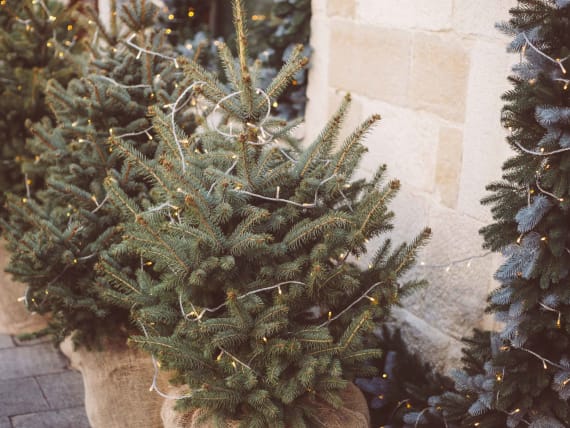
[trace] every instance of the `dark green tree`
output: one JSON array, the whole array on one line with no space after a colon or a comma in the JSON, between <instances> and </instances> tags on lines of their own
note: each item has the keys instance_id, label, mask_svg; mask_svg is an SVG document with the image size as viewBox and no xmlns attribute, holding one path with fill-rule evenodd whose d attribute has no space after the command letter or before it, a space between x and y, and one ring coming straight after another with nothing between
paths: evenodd
<instances>
[{"instance_id":1,"label":"dark green tree","mask_svg":"<svg viewBox=\"0 0 570 428\"><path fill-rule=\"evenodd\" d=\"M44 91L48 80L53 79L63 85L81 73L81 65L84 60L85 47L81 40L85 30L73 8L65 9L60 2L51 0L42 1L24 0L1 0L0 6L0 109L3 113L0 117L0 207L4 204L4 193L13 192L22 196L26 195L26 188L32 189L41 184L42 172L34 163L34 158L25 145L26 139L30 137L26 124L27 120L36 121L52 115L45 101ZM0 208L0 216L6 216L4 208Z\"/></svg>"},{"instance_id":2,"label":"dark green tree","mask_svg":"<svg viewBox=\"0 0 570 428\"><path fill-rule=\"evenodd\" d=\"M153 354L163 368L176 372L176 382L189 386L191 393L180 401L180 410L200 409L206 418L239 418L243 427L317 426L315 403L324 401L338 407L341 402L338 394L357 376L372 376L377 370L365 362L382 354L372 333L376 323L386 320L391 305L423 282L401 280L431 232L426 228L412 243L393 246L389 238L383 241L365 269L356 260L365 254L367 241L391 230L393 214L386 206L400 188L398 180L386 181L383 165L371 179L352 179L366 148L362 140L380 116L371 116L340 145L335 145L351 98L346 98L319 137L305 150L288 134L297 122L285 122L270 115L270 107L307 61L298 46L271 84L260 90L255 70L248 67L244 9L241 1L233 2L238 44L237 61L225 45L219 47L228 85L224 85L193 61L185 61L183 67L203 105L209 106L200 129L188 136L173 123L170 109L154 108L154 124L162 156L150 159L122 138L113 137L113 152L121 152L127 165L149 179L154 205L145 208L123 191L116 177L108 177L106 187L111 202L125 214L124 239L114 250L120 262L104 255L98 268L110 278L106 297L129 310L146 334L130 339ZM120 257L131 253L141 257L143 268L135 279L122 274Z\"/></svg>"},{"instance_id":3,"label":"dark green tree","mask_svg":"<svg viewBox=\"0 0 570 428\"><path fill-rule=\"evenodd\" d=\"M370 362L379 368L379 374L372 378L358 378L355 383L364 391L369 403L372 427L414 428L416 421L422 421L432 428L446 428L441 411L435 409L430 401L430 397L440 394L453 386L451 379L443 376L434 371L430 365L422 362L420 358L409 350L398 329L384 325L375 333L380 340L379 344L384 352L381 358Z\"/></svg>"},{"instance_id":4,"label":"dark green tree","mask_svg":"<svg viewBox=\"0 0 570 428\"><path fill-rule=\"evenodd\" d=\"M109 136L122 135L125 142L148 156L154 157L156 146L146 108L157 102L164 104L173 103L182 93L186 82L164 34L148 30L155 22L157 8L148 0L130 0L114 15L108 30L93 16L92 23L98 27L99 38L92 43L92 57L85 76L71 81L67 88L55 80L49 81L46 92L46 102L51 108L56 120L47 119L30 125L34 138L29 141L28 148L45 167L47 186L29 196L12 195L8 197L9 221L2 223L12 256L8 269L16 279L29 285L26 295L28 308L33 311L51 314L50 331L58 341L73 332L76 343L85 342L89 347L105 335L118 335L128 324L128 312L101 299L98 293L98 276L93 268L100 254L121 239L122 232L119 226L120 214L109 202L102 182L109 175L113 175L126 194L144 204L149 189L108 145ZM180 123L192 126L191 114L177 116Z\"/></svg>"},{"instance_id":5,"label":"dark green tree","mask_svg":"<svg viewBox=\"0 0 570 428\"><path fill-rule=\"evenodd\" d=\"M475 335L467 354L477 363L475 368L468 366L456 376L456 391L443 395L444 413L456 424L451 426L493 428L549 427L558 428L570 426L570 275L570 94L567 68L570 64L570 2L566 0L519 0L518 5L511 10L511 19L499 27L514 38L508 50L521 53L521 63L515 66L510 80L513 87L505 95L502 122L510 132L507 141L515 153L503 166L503 179L488 186L491 193L483 202L490 205L495 222L482 229L486 248L502 252L506 260L494 275L501 285L489 295L489 309L504 325L497 334Z\"/></svg>"},{"instance_id":6,"label":"dark green tree","mask_svg":"<svg viewBox=\"0 0 570 428\"><path fill-rule=\"evenodd\" d=\"M265 87L274 78L297 44L306 46L304 54L306 57L310 52L309 46L311 10L311 0L245 0L245 5L251 12L247 18L250 25L250 56L258 62L260 84ZM231 25L232 21L231 11L226 0L166 0L164 10L161 16L161 23L166 29L171 41L183 55L193 58L210 71L218 72L220 67L215 45L224 38L229 46L234 43ZM291 83L273 106L275 113L289 119L303 117L305 109L308 71L304 68L297 73ZM225 75L220 72L219 78L224 81Z\"/></svg>"}]
</instances>

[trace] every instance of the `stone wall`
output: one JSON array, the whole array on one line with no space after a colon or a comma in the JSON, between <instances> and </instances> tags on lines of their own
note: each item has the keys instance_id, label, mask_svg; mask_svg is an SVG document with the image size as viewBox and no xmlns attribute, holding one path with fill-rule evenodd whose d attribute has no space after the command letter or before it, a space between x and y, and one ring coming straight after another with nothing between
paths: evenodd
<instances>
[{"instance_id":1,"label":"stone wall","mask_svg":"<svg viewBox=\"0 0 570 428\"><path fill-rule=\"evenodd\" d=\"M485 296L495 285L492 276L500 260L494 255L478 258L472 257L484 254L478 229L490 222L489 210L479 204L486 184L500 177L502 163L509 154L500 123L501 95L508 86L506 78L512 63L518 59L504 53L507 39L494 29L495 22L508 19L508 8L517 4L514 0L313 0L313 12L311 45L314 49L308 94L309 100L306 122L306 134L309 139L315 136L347 91L352 93L353 105L346 128L347 132L371 113L380 113L383 119L367 140L369 151L365 158L361 173L368 174L380 163L388 163L390 175L401 180L403 190L392 206L396 214L396 239L410 239L426 224L433 229L433 238L419 259L426 266L417 268L415 273L425 275L431 284L406 300L404 308L396 311L410 344L441 369L447 370L457 364L460 353L460 338L474 327L493 327L492 320L484 317ZM464 262L449 263L466 258Z\"/></svg>"}]
</instances>

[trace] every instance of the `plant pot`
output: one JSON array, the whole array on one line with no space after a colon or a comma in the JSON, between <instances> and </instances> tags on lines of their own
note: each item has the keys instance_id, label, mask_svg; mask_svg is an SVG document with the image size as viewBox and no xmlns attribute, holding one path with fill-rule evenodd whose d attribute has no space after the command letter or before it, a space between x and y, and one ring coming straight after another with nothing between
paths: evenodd
<instances>
[{"instance_id":1,"label":"plant pot","mask_svg":"<svg viewBox=\"0 0 570 428\"><path fill-rule=\"evenodd\" d=\"M370 424L370 417L367 402L360 389L353 384L350 384L341 394L344 403L343 407L336 409L321 401L317 404L318 408L319 418L327 428L369 428ZM161 415L164 428L216 428L214 421L202 420L199 409L191 413L181 413L174 410L174 400L166 399L162 407ZM182 395L188 390L183 388L170 388L169 395L175 396ZM226 428L237 428L239 425L239 421L226 421Z\"/></svg>"},{"instance_id":2,"label":"plant pot","mask_svg":"<svg viewBox=\"0 0 570 428\"><path fill-rule=\"evenodd\" d=\"M46 327L48 322L42 315L30 313L25 306L23 302L17 300L24 295L26 290L26 285L12 280L10 274L6 273L4 269L8 264L10 256L7 250L4 240L0 239L0 334L16 335L35 332Z\"/></svg>"},{"instance_id":3,"label":"plant pot","mask_svg":"<svg viewBox=\"0 0 570 428\"><path fill-rule=\"evenodd\" d=\"M70 359L71 367L81 372L84 384L86 413L92 428L156 428L162 426L160 415L161 407L164 399L155 392L149 390L154 373L151 357L139 350L130 348L123 342L113 342L107 341L103 351L89 350L82 347L73 351L73 345L69 336L60 346L61 351ZM158 382L161 387L168 385L167 374L161 373Z\"/></svg>"}]
</instances>

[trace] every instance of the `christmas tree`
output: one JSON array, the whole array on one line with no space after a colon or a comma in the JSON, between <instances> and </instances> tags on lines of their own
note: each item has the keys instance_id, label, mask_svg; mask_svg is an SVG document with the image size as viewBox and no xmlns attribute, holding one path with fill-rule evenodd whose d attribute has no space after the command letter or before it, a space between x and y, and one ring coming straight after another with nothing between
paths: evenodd
<instances>
[{"instance_id":1,"label":"christmas tree","mask_svg":"<svg viewBox=\"0 0 570 428\"><path fill-rule=\"evenodd\" d=\"M503 165L503 180L487 186L491 194L482 201L491 206L495 223L482 229L486 247L503 253L506 260L494 275L501 285L489 295L489 309L503 325L497 334L478 334L473 338L467 355L471 363L456 376L456 391L442 395L440 403L448 419L455 421L453 426L504 427L570 427L570 359L570 276L570 213L569 176L570 154L570 97L567 67L570 57L570 2L566 0L519 0L517 7L511 9L511 20L499 27L514 38L510 46L510 52L520 52L522 62L515 66L510 80L513 86L504 96L503 123L510 133L507 140L516 154Z\"/></svg>"},{"instance_id":2,"label":"christmas tree","mask_svg":"<svg viewBox=\"0 0 570 428\"><path fill-rule=\"evenodd\" d=\"M352 179L366 148L361 141L380 116L371 116L336 148L339 131L351 100L347 97L316 140L304 150L288 132L298 123L284 121L271 115L271 106L307 61L298 46L270 85L261 90L254 68L248 66L245 14L242 1L233 1L238 56L236 61L225 44L219 47L228 85L223 85L213 75L191 60L184 61L183 68L193 83L187 90L199 96L197 107L204 109L202 125L191 136L183 132L172 118L173 106L155 106L153 123L162 155L151 159L117 136L112 137L114 152L121 152L127 165L145 176L152 185L153 206L142 206L124 191L115 177L109 177L105 184L112 203L125 214L124 239L112 252L119 257L132 253L141 257L142 267L135 279L122 274L121 265L105 254L98 268L109 277L108 299L129 310L145 334L130 339L152 353L162 368L175 371L177 383L189 386L191 393L180 400L180 410L200 409L203 418L212 418L221 423L226 418L239 418L243 427L315 426L315 403L323 402L340 406L339 394L355 376L372 376L377 370L365 362L382 355L372 331L376 323L386 320L390 307L423 281L402 281L402 275L411 268L416 254L431 233L427 228L410 244L393 245L385 238L365 269L357 262L366 252L366 242L390 230L393 214L386 206L400 188L398 180L385 181L386 167L382 165L371 179Z\"/></svg>"},{"instance_id":3,"label":"christmas tree","mask_svg":"<svg viewBox=\"0 0 570 428\"><path fill-rule=\"evenodd\" d=\"M384 351L382 358L370 362L380 369L379 375L368 379L362 378L356 379L355 383L365 392L368 399L371 413L371 426L413 428L417 420L423 420L430 428L446 428L441 412L431 412L432 407L429 401L430 397L439 394L453 386L451 379L436 373L430 365L422 362L418 356L410 352L407 345L402 338L399 330L390 328L385 325L375 333L380 339L379 343Z\"/></svg>"},{"instance_id":4,"label":"christmas tree","mask_svg":"<svg viewBox=\"0 0 570 428\"><path fill-rule=\"evenodd\" d=\"M194 39L197 33L202 32L216 33L215 27L215 14L217 7L215 0L163 0L164 6L161 12L159 19L159 24L165 27L171 42L174 46L183 45Z\"/></svg>"},{"instance_id":5,"label":"christmas tree","mask_svg":"<svg viewBox=\"0 0 570 428\"><path fill-rule=\"evenodd\" d=\"M310 0L246 0L245 5L252 12L247 18L251 28L251 39L257 42L250 47L250 55L258 61L260 85L265 86L272 81L297 44L306 45L304 56L309 55L310 51L308 47L310 32L311 6ZM215 45L226 38L229 45L234 42L231 30L231 13L217 0L202 1L198 0L166 0L160 23L165 27L171 41L184 56L191 57L209 70L215 72L219 71L219 63ZM291 83L273 106L277 115L290 119L303 116L306 102L307 70L304 68L297 73ZM225 81L225 75L221 72L218 79Z\"/></svg>"},{"instance_id":6,"label":"christmas tree","mask_svg":"<svg viewBox=\"0 0 570 428\"><path fill-rule=\"evenodd\" d=\"M73 8L64 8L59 1L48 0L1 0L0 5L0 84L0 108L3 113L0 120L0 206L4 205L4 193L13 192L23 196L32 189L40 185L42 170L33 163L34 158L25 145L26 139L30 137L26 124L26 120L37 121L43 118L52 116L44 98L45 85L49 79L54 79L63 85L81 73L81 65L85 48L81 41L84 30ZM0 215L5 215L4 209L0 207Z\"/></svg>"},{"instance_id":7,"label":"christmas tree","mask_svg":"<svg viewBox=\"0 0 570 428\"><path fill-rule=\"evenodd\" d=\"M109 135L119 136L146 155L153 157L156 147L146 109L153 103L171 103L179 97L186 83L163 33L148 31L155 22L157 8L146 0L130 0L115 14L108 29L92 16L92 25L97 25L99 38L92 41L92 56L86 76L71 81L67 88L55 80L49 81L46 92L46 102L51 108L57 121L43 120L30 126L34 137L29 143L29 149L45 167L47 187L23 198L12 194L8 199L9 221L2 222L12 255L8 269L18 280L27 284L26 302L30 310L42 313L51 313L51 331L59 341L72 332L76 343L84 342L89 346L105 335L115 335L128 325L128 313L102 300L98 293L98 277L93 268L101 252L107 251L111 244L120 240L119 213L108 203L103 181L109 174L117 179L125 193L137 200L148 198L148 188L108 145ZM177 118L181 124L193 125L191 117L186 113Z\"/></svg>"},{"instance_id":8,"label":"christmas tree","mask_svg":"<svg viewBox=\"0 0 570 428\"><path fill-rule=\"evenodd\" d=\"M279 1L273 0L270 11L267 15L261 14L252 14L252 32L255 39L260 41L256 47L256 56L261 63L268 81L273 78L296 45L300 43L305 46L304 55L308 56L310 52L309 44L310 34L311 0L297 0ZM294 118L303 116L305 111L308 71L304 68L296 74L290 85L284 92L277 103L273 106L278 115L288 118Z\"/></svg>"}]
</instances>

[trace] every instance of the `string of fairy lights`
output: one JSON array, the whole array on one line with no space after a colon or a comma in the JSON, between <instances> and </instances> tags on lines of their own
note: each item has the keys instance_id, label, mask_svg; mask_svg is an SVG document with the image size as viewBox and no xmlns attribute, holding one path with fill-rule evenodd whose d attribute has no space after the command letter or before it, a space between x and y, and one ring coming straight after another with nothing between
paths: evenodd
<instances>
[{"instance_id":1,"label":"string of fairy lights","mask_svg":"<svg viewBox=\"0 0 570 428\"><path fill-rule=\"evenodd\" d=\"M505 345L500 348L500 351L507 351L512 348L526 353L538 359L546 371L550 366L561 370L567 374L566 378L558 381L563 387L570 383L570 366L565 366L555 362L524 346L515 346L511 341L511 346ZM536 46L530 39L526 33L522 32L522 35L525 41L521 51L521 62L523 57L527 58L526 51L529 48L541 56L559 67L562 74L567 75L567 69L564 64L570 57L570 55L560 58L554 58L547 54ZM542 163L542 168L549 169L548 156L561 154L570 151L570 147L565 147L558 149L547 151L542 146L538 151L529 149L525 147L513 138L510 139L523 152L533 156L544 157L545 159ZM541 193L561 203L566 200L545 189L540 183L541 173L538 169L536 172L535 185L536 189ZM544 310L556 314L556 327L561 329L562 319L562 311L551 307L543 302L538 302L538 305ZM559 77L553 77L552 80L563 83L562 90L566 92L569 88L570 80ZM505 372L503 367L503 370L495 375L496 382L504 382ZM527 185L528 206L531 206L531 196L536 192ZM511 417L512 416L521 412L521 408L516 408L511 412L500 410ZM522 417L520 420L528 426L532 423ZM524 234L517 239L517 244L521 243ZM475 428L481 424L478 421L473 424ZM512 138L513 136L513 130L510 126L509 129ZM544 236L540 240L544 242L548 239ZM536 79L531 79L530 83L533 84ZM499 398L499 390L496 398L497 402Z\"/></svg>"},{"instance_id":2,"label":"string of fairy lights","mask_svg":"<svg viewBox=\"0 0 570 428\"><path fill-rule=\"evenodd\" d=\"M205 85L207 82L195 82L184 90L172 105L165 106L171 109L170 117L173 135L180 154L182 170L185 171L185 163L181 143L178 139L175 124L175 116L188 102L182 103L189 92L193 91L198 85ZM332 175L320 182L315 192L314 202L300 203L281 198L279 187L276 188L276 196L273 198L236 188L235 191L254 197L274 201L288 203L307 208L316 207L319 199L318 191L320 186L337 177ZM455 260L441 264L427 264L423 261L419 263L419 267L425 269L443 269L449 273L454 266L465 265L469 268L474 260L486 258L492 254L492 251L481 254ZM180 295L180 309L183 318L199 322L206 313L212 313L222 309L226 303L210 308L203 308L199 310L191 303L192 312L185 312ZM176 58L136 45L133 41L134 34L125 40L125 44L138 51L137 59L144 54L156 56L174 63L175 68L180 68ZM564 64L570 57L570 55L563 58L553 58L545 53L529 40L528 36L523 33L526 43L523 49L523 56L527 46L558 66L563 74L568 74ZM364 299L374 299L368 294L382 283L376 283L369 288L359 297L337 314L328 313L328 320L319 326L324 327L340 317L353 306ZM150 389L155 391L164 398L177 400L189 398L191 394L172 396L161 392L157 384L159 363L152 354L153 367L155 371ZM264 120L258 125L262 139L257 144L269 144L273 141L272 134L262 127L271 112L271 100L261 89L257 89L257 93L265 96L268 101L268 110ZM303 286L307 284L296 281L288 281L239 295L238 300L248 296L277 289L280 295L283 287L291 285ZM547 157L570 151L570 147L547 151L543 148L538 151L530 150L522 146L518 141L514 141L515 145L525 153L535 156ZM544 369L550 366L569 372L570 368L552 361L525 347L515 348L533 356L542 362ZM564 199L543 188L540 182L540 173L538 170L535 184L538 191L560 202L564 202ZM233 363L252 370L250 366L223 348L217 358L220 360L224 354L231 358ZM557 317L556 325L560 328L562 312L541 302L539 304L544 310L555 313ZM124 85L105 76L99 77L125 89L148 87L150 85ZM151 133L153 126L140 131L113 136L117 138L122 138ZM50 12L43 0L34 0L33 4L38 4L47 13L49 21L53 22L56 18ZM234 129L230 128L229 133L221 130L215 123L212 128L219 134L228 138L235 137ZM235 92L229 94L217 103L212 113L223 107L222 102L241 93ZM568 90L570 79L554 78L553 80L563 82L563 90ZM92 212L96 212L108 201L106 196L100 203L95 199L96 208ZM48 47L53 47L57 42L54 32L53 40L48 41ZM154 209L158 210L174 207L170 204L164 204ZM498 383L504 380L504 372L495 376ZM282 151L289 161L295 163L294 158ZM54 54L62 59L65 55L61 50ZM28 28L29 23L24 20L17 21ZM510 415L520 412L518 408L510 412L504 412ZM140 324L144 334L149 337L145 326ZM20 300L27 302L28 291ZM565 385L570 381L569 377L561 382ZM235 163L228 173L232 171L236 164ZM1 0L0 5L6 1ZM27 189L29 198L29 185ZM94 257L94 254L86 257ZM421 418L421 412L417 420Z\"/></svg>"}]
</instances>

